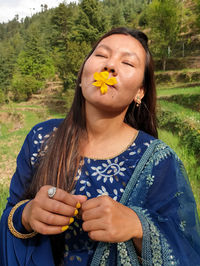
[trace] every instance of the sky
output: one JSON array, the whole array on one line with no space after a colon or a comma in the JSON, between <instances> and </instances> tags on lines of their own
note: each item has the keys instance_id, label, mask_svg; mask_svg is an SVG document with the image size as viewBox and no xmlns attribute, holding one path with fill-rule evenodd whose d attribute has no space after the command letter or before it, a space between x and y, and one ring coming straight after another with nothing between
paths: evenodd
<instances>
[{"instance_id":1,"label":"sky","mask_svg":"<svg viewBox=\"0 0 200 266\"><path fill-rule=\"evenodd\" d=\"M64 0L66 1L60 0L0 0L0 23L4 22L8 22L8 21L13 19L17 13L19 15L19 19L24 18L27 16L31 17L34 13L42 11L41 10L41 4L47 4L48 8L57 7L60 3L64 2L68 4L70 2L79 2L76 0Z\"/></svg>"}]
</instances>

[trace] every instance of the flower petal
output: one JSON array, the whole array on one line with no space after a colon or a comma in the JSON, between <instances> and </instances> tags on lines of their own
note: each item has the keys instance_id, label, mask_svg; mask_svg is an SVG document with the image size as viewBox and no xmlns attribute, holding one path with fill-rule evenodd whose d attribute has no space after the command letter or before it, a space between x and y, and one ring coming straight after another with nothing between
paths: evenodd
<instances>
[{"instance_id":1,"label":"flower petal","mask_svg":"<svg viewBox=\"0 0 200 266\"><path fill-rule=\"evenodd\" d=\"M99 80L101 80L101 76L100 73L96 72L95 72L93 76L94 76L94 79L98 81Z\"/></svg>"},{"instance_id":2,"label":"flower petal","mask_svg":"<svg viewBox=\"0 0 200 266\"><path fill-rule=\"evenodd\" d=\"M111 78L107 80L106 79L106 84L111 85L113 85L117 83L117 81L115 77L113 77Z\"/></svg>"},{"instance_id":3,"label":"flower petal","mask_svg":"<svg viewBox=\"0 0 200 266\"><path fill-rule=\"evenodd\" d=\"M102 81L97 81L91 84L95 86L97 87L101 87L102 85Z\"/></svg>"},{"instance_id":4,"label":"flower petal","mask_svg":"<svg viewBox=\"0 0 200 266\"><path fill-rule=\"evenodd\" d=\"M106 78L107 80L109 76L109 72L107 71L103 71L105 72L100 72L101 77L104 79L104 82Z\"/></svg>"},{"instance_id":5,"label":"flower petal","mask_svg":"<svg viewBox=\"0 0 200 266\"><path fill-rule=\"evenodd\" d=\"M105 94L107 92L107 88L108 88L106 84L104 83L103 83L100 89L102 94Z\"/></svg>"}]
</instances>

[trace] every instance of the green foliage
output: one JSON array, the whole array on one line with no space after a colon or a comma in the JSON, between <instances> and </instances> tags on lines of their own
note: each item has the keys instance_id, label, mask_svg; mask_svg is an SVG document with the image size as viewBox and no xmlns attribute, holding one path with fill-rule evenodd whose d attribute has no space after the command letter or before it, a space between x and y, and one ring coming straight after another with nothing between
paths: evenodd
<instances>
[{"instance_id":1,"label":"green foliage","mask_svg":"<svg viewBox=\"0 0 200 266\"><path fill-rule=\"evenodd\" d=\"M75 21L75 25L74 25L70 34L70 40L80 42L85 41L91 44L92 44L104 33L109 29L109 23L108 18L105 14L102 3L100 1L96 0L82 0L80 4L78 12L78 16Z\"/></svg>"},{"instance_id":2,"label":"green foliage","mask_svg":"<svg viewBox=\"0 0 200 266\"><path fill-rule=\"evenodd\" d=\"M197 15L196 22L198 29L200 26L200 0L195 0L196 2L196 7L195 11Z\"/></svg>"},{"instance_id":3,"label":"green foliage","mask_svg":"<svg viewBox=\"0 0 200 266\"><path fill-rule=\"evenodd\" d=\"M90 45L85 42L78 43L76 42L70 42L70 45L68 45L68 49L67 49L65 57L64 70L62 73L63 73L64 87L66 89L74 89L75 87L75 83L77 79L77 75L80 68L86 55L88 54L91 48Z\"/></svg>"},{"instance_id":4,"label":"green foliage","mask_svg":"<svg viewBox=\"0 0 200 266\"><path fill-rule=\"evenodd\" d=\"M168 97L164 98L165 100L170 102L174 102L187 108L189 108L195 111L200 111L200 95L193 95L187 94L185 95L175 95Z\"/></svg>"},{"instance_id":5,"label":"green foliage","mask_svg":"<svg viewBox=\"0 0 200 266\"><path fill-rule=\"evenodd\" d=\"M164 66L169 53L177 43L179 31L186 32L190 32L194 24L194 20L199 26L199 13L200 5L199 0L192 0L192 3L196 2L195 11L184 3L184 9L181 0L80 0L78 4L74 3L66 4L66 2L61 3L58 7L50 9L45 4L41 6L41 12L36 14L31 17L27 17L19 22L19 18L16 14L15 18L7 23L0 23L0 81L1 101L8 99L13 92L14 99L21 99L28 98L38 85L32 86L38 82L44 82L56 74L61 78L65 86L64 90L74 88L77 73L82 62L89 50L91 46L100 36L113 27L122 26L126 26L136 28L141 27L149 32L153 54L159 57L157 61L162 60ZM175 68L183 63L175 57L173 62L168 60L168 65L172 64ZM32 77L30 88L24 85L23 78L25 77L26 81ZM176 50L180 52L180 46L184 40L181 36ZM190 81L198 81L198 74L190 77ZM16 84L22 85L21 88L16 89ZM183 79L185 75L181 74L179 78ZM19 97L21 91L23 95Z\"/></svg>"},{"instance_id":6,"label":"green foliage","mask_svg":"<svg viewBox=\"0 0 200 266\"><path fill-rule=\"evenodd\" d=\"M173 49L175 45L180 31L181 19L181 12L182 8L180 0L153 0L151 4L149 4L147 11L147 18L148 24L151 29L150 35L152 40L152 47L155 55L163 59L163 70L165 70L166 59L169 55L170 51L169 49Z\"/></svg>"},{"instance_id":7,"label":"green foliage","mask_svg":"<svg viewBox=\"0 0 200 266\"><path fill-rule=\"evenodd\" d=\"M4 103L5 99L5 96L2 89L0 87L0 104Z\"/></svg>"},{"instance_id":8,"label":"green foliage","mask_svg":"<svg viewBox=\"0 0 200 266\"><path fill-rule=\"evenodd\" d=\"M13 76L12 84L13 100L15 101L19 101L28 100L32 94L32 93L36 93L37 91L43 87L43 82L36 80L37 79L33 76L29 75L23 75L17 74Z\"/></svg>"},{"instance_id":9,"label":"green foliage","mask_svg":"<svg viewBox=\"0 0 200 266\"><path fill-rule=\"evenodd\" d=\"M190 112L189 119L186 114L186 109L179 107L178 104L169 104L166 102L162 100L160 100L161 108L158 113L158 124L160 128L176 133L179 137L181 140L183 146L184 144L186 148L189 149L194 152L199 162L199 158L200 136L200 128L198 124L199 115L200 114L196 113L196 117L192 117L194 113ZM185 110L185 112L181 112L181 110Z\"/></svg>"}]
</instances>

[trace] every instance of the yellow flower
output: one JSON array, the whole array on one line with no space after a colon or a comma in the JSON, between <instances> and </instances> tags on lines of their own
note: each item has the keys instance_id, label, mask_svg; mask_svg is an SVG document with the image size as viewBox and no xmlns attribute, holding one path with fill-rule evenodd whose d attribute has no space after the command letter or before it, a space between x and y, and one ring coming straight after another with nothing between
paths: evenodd
<instances>
[{"instance_id":1,"label":"yellow flower","mask_svg":"<svg viewBox=\"0 0 200 266\"><path fill-rule=\"evenodd\" d=\"M93 84L94 86L99 87L100 87L100 90L102 94L105 94L107 92L108 86L106 85L111 85L111 86L118 83L117 82L117 81L115 77L109 78L108 79L109 75L109 72L107 71L103 71L105 72L99 72L101 73L95 72L94 75L94 79L96 80Z\"/></svg>"}]
</instances>

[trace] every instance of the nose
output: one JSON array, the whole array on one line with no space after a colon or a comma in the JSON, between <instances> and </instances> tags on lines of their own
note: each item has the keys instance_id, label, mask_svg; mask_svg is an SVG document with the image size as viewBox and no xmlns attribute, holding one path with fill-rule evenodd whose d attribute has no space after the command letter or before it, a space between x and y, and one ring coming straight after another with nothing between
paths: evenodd
<instances>
[{"instance_id":1,"label":"nose","mask_svg":"<svg viewBox=\"0 0 200 266\"><path fill-rule=\"evenodd\" d=\"M116 74L116 72L114 68L115 67L110 68L108 67L104 67L104 70L114 74Z\"/></svg>"}]
</instances>

